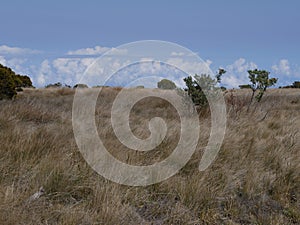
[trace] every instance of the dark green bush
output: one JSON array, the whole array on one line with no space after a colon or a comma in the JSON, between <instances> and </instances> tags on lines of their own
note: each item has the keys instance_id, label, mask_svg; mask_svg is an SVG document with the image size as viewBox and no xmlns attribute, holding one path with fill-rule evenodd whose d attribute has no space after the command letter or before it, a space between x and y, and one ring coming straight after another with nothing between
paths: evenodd
<instances>
[{"instance_id":1,"label":"dark green bush","mask_svg":"<svg viewBox=\"0 0 300 225\"><path fill-rule=\"evenodd\" d=\"M63 85L59 82L53 84L49 84L44 87L46 88L61 88L62 86Z\"/></svg>"},{"instance_id":2,"label":"dark green bush","mask_svg":"<svg viewBox=\"0 0 300 225\"><path fill-rule=\"evenodd\" d=\"M75 84L73 88L88 88L88 85L84 84L76 84L76 86Z\"/></svg>"},{"instance_id":3,"label":"dark green bush","mask_svg":"<svg viewBox=\"0 0 300 225\"><path fill-rule=\"evenodd\" d=\"M239 88L242 89L251 89L251 85L247 84L243 85L239 85Z\"/></svg>"},{"instance_id":4,"label":"dark green bush","mask_svg":"<svg viewBox=\"0 0 300 225\"><path fill-rule=\"evenodd\" d=\"M12 99L17 93L17 91L22 91L23 89L21 88L32 87L33 87L30 79L28 76L15 74L15 72L10 68L4 66L0 64L0 100L5 99Z\"/></svg>"},{"instance_id":5,"label":"dark green bush","mask_svg":"<svg viewBox=\"0 0 300 225\"><path fill-rule=\"evenodd\" d=\"M5 99L12 99L17 93L15 89L14 75L14 72L9 68L5 67L0 64L0 100Z\"/></svg>"},{"instance_id":6,"label":"dark green bush","mask_svg":"<svg viewBox=\"0 0 300 225\"><path fill-rule=\"evenodd\" d=\"M280 87L278 88L300 88L300 81L296 81L291 85Z\"/></svg>"}]
</instances>

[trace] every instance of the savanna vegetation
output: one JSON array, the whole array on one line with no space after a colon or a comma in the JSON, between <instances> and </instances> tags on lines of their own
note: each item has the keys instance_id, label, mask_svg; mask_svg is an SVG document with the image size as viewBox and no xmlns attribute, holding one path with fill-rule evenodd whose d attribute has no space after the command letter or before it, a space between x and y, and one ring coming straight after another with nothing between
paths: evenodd
<instances>
[{"instance_id":1,"label":"savanna vegetation","mask_svg":"<svg viewBox=\"0 0 300 225\"><path fill-rule=\"evenodd\" d=\"M0 101L0 224L300 224L300 135L299 131L300 123L300 89L274 89L267 91L260 102L254 102L248 112L247 108L252 94L252 90L228 90L224 92L227 106L227 130L223 144L216 160L205 172L199 172L198 166L210 132L210 114L208 108L200 113L201 131L196 151L186 166L177 174L164 182L146 187L130 187L117 184L105 179L92 170L80 154L74 139L71 120L74 89L64 88L26 89L12 101L6 100ZM135 165L143 163L150 164L164 158L172 152L180 134L180 122L175 109L166 101L148 98L140 102L131 111L131 125L133 133L142 139L149 135L147 118L151 119L155 115L162 116L168 125L168 133L166 139L152 152L138 153L123 146L115 137L110 122L110 112L113 101L121 88L103 88L98 100L96 110L96 122L100 136L111 153L120 160ZM163 95L176 90L129 89L126 91L143 92L159 91ZM29 197L38 191L41 186L44 191L40 197L33 200ZM92 92L98 89L83 89L82 91Z\"/></svg>"}]
</instances>

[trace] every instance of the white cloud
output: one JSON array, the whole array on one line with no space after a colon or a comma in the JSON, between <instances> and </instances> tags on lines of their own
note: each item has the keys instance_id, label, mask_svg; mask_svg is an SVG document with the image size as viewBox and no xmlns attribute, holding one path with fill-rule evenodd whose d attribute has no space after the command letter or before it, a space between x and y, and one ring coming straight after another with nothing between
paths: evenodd
<instances>
[{"instance_id":1,"label":"white cloud","mask_svg":"<svg viewBox=\"0 0 300 225\"><path fill-rule=\"evenodd\" d=\"M300 68L299 67L295 70L294 75L296 80L297 79L299 82L300 80Z\"/></svg>"},{"instance_id":2,"label":"white cloud","mask_svg":"<svg viewBox=\"0 0 300 225\"><path fill-rule=\"evenodd\" d=\"M13 68L13 70L17 73L18 73L22 74L27 72L27 69L23 67L26 67L25 64L27 61L27 59L25 58L21 58L17 57L19 58L12 58L6 61L7 66Z\"/></svg>"},{"instance_id":3,"label":"white cloud","mask_svg":"<svg viewBox=\"0 0 300 225\"><path fill-rule=\"evenodd\" d=\"M70 51L66 54L71 55L100 55L108 51L109 49L110 51L110 48L98 46L97 46L93 48L84 48L73 51Z\"/></svg>"},{"instance_id":4,"label":"white cloud","mask_svg":"<svg viewBox=\"0 0 300 225\"><path fill-rule=\"evenodd\" d=\"M2 56L0 54L0 64L5 65L6 65L6 59Z\"/></svg>"},{"instance_id":5,"label":"white cloud","mask_svg":"<svg viewBox=\"0 0 300 225\"><path fill-rule=\"evenodd\" d=\"M48 81L50 77L51 79L52 73L53 75L51 67L48 60L44 60L41 64L40 68L37 75L36 82L39 86L45 86L47 84L46 81L47 79Z\"/></svg>"},{"instance_id":6,"label":"white cloud","mask_svg":"<svg viewBox=\"0 0 300 225\"><path fill-rule=\"evenodd\" d=\"M139 66L139 69L141 73L146 73L150 75L153 75L158 74L163 72L162 67L160 62L152 61L151 63L151 60L147 60L143 59L142 61L141 59L141 62Z\"/></svg>"},{"instance_id":7,"label":"white cloud","mask_svg":"<svg viewBox=\"0 0 300 225\"><path fill-rule=\"evenodd\" d=\"M222 84L223 84L230 88L235 88L242 84L247 84L248 82L248 80L245 75L245 78L243 77L231 74L225 74L222 79Z\"/></svg>"},{"instance_id":8,"label":"white cloud","mask_svg":"<svg viewBox=\"0 0 300 225\"><path fill-rule=\"evenodd\" d=\"M240 58L237 60L232 64L227 66L227 70L234 72L241 73L247 72L248 70L252 70L257 68L257 65L255 63L251 62L246 62L246 59L242 58Z\"/></svg>"},{"instance_id":9,"label":"white cloud","mask_svg":"<svg viewBox=\"0 0 300 225\"><path fill-rule=\"evenodd\" d=\"M186 54L183 52L173 52L172 51L171 56L175 56L175 57L179 56L183 56Z\"/></svg>"},{"instance_id":10,"label":"white cloud","mask_svg":"<svg viewBox=\"0 0 300 225\"><path fill-rule=\"evenodd\" d=\"M27 60L28 59L23 57L17 56L19 57L13 57L5 56L5 57L0 55L0 64L1 64L8 67L12 68L14 72L16 72L18 74L25 74L29 72L29 71L26 64Z\"/></svg>"},{"instance_id":11,"label":"white cloud","mask_svg":"<svg viewBox=\"0 0 300 225\"><path fill-rule=\"evenodd\" d=\"M7 55L14 55L31 54L36 54L41 52L39 51L26 48L12 47L7 46L5 45L1 45L0 48L0 54Z\"/></svg>"},{"instance_id":12,"label":"white cloud","mask_svg":"<svg viewBox=\"0 0 300 225\"><path fill-rule=\"evenodd\" d=\"M196 54L197 56L197 53L188 51L189 52L177 52L173 51L175 52L171 52L170 56L173 57L187 57L192 56L193 58Z\"/></svg>"},{"instance_id":13,"label":"white cloud","mask_svg":"<svg viewBox=\"0 0 300 225\"><path fill-rule=\"evenodd\" d=\"M289 75L291 74L291 70L289 62L287 59L284 59L280 60L278 64L272 66L272 70L276 73L282 75Z\"/></svg>"},{"instance_id":14,"label":"white cloud","mask_svg":"<svg viewBox=\"0 0 300 225\"><path fill-rule=\"evenodd\" d=\"M83 75L86 69L93 63L95 59L93 58L56 58L52 63L53 69L56 74L57 74L57 78L62 82L69 84L71 83L73 85L78 82Z\"/></svg>"},{"instance_id":15,"label":"white cloud","mask_svg":"<svg viewBox=\"0 0 300 225\"><path fill-rule=\"evenodd\" d=\"M225 67L225 70L228 72L222 76L222 85L224 85L230 88L234 87L235 88L242 84L246 84L250 81L248 79L248 75L247 71L249 70L252 70L257 68L257 66L255 63L251 62L247 62L246 59L242 58L240 58L231 64Z\"/></svg>"},{"instance_id":16,"label":"white cloud","mask_svg":"<svg viewBox=\"0 0 300 225\"><path fill-rule=\"evenodd\" d=\"M24 66L26 59L21 60L21 57L14 57L14 54L32 53L36 52L29 49L14 48L6 46L0 46L0 52L11 55L0 57L0 61L13 68L20 70L23 68L27 68L28 73L32 76L33 83L37 86L44 86L50 83L60 82L72 85L80 81L86 71L86 76L82 82L85 82L90 85L95 85L107 79L104 77L129 64L132 60L131 58L125 57L129 50L125 49L120 49L97 46L90 48L83 48L67 52L71 57L49 59L45 58L41 63ZM149 63L150 58L139 58L138 54L132 56L136 58L137 62L143 62L147 61L147 63L140 63L137 67L125 68L122 69L123 77L120 77L120 85L122 80L126 83L126 77L130 78L134 78L141 74L151 76L163 75L172 77L174 73L177 77L180 71L169 66L166 67L162 64L158 62ZM173 52L171 57L166 60L166 63L172 65L176 65L181 69L187 72L191 75L195 73L209 73L208 67L212 62L208 60L206 62L190 61L187 53ZM93 66L88 70L89 66L93 64L97 58L97 55L101 55L106 53L106 57L102 58L101 63Z\"/></svg>"},{"instance_id":17,"label":"white cloud","mask_svg":"<svg viewBox=\"0 0 300 225\"><path fill-rule=\"evenodd\" d=\"M126 49L120 49L97 46L93 47L95 48L84 48L73 51L70 51L66 54L71 55L101 55L109 51L111 55L119 55L126 54Z\"/></svg>"},{"instance_id":18,"label":"white cloud","mask_svg":"<svg viewBox=\"0 0 300 225\"><path fill-rule=\"evenodd\" d=\"M182 58L170 58L165 62L171 65L175 65L188 74L193 76L195 72L196 71L198 75L203 74L211 74L209 67L212 63L212 61L208 60L202 62L196 61L185 60Z\"/></svg>"},{"instance_id":19,"label":"white cloud","mask_svg":"<svg viewBox=\"0 0 300 225\"><path fill-rule=\"evenodd\" d=\"M138 62L143 62L135 66L123 68L130 63L132 59L124 56L128 53L131 58L130 49L120 49L97 46L90 48L84 48L67 52L71 56L48 59L47 57L41 60L36 57L28 56L24 57L24 55L38 53L39 51L24 48L12 47L0 45L0 63L11 68L17 73L22 74L26 74L32 77L34 85L41 87L51 83L59 82L71 85L78 83L86 71L87 79L82 80L90 86L96 85L106 80L105 75L115 72L122 67L122 72L121 76L116 78L116 83L121 84L133 79L137 78L141 75L154 76L161 76L172 80L180 85L183 85L182 76L187 76L173 67L175 65L189 75L200 74L211 74L210 68L212 61L208 60L200 62L190 57L192 53L186 53L178 51L171 52L166 55L165 63L172 66L165 66L164 63L150 62L154 60L151 55L144 58L139 54L133 55L134 59ZM249 83L248 75L247 71L258 68L254 62L248 61L244 58L239 58L231 64L223 67L228 72L223 75L221 84L229 88L235 87L236 89L239 85ZM272 66L272 72L276 74L279 79L280 85L287 85L300 78L300 68L295 65L291 66L287 59L281 59L278 63ZM102 58L101 63L91 67L87 70L95 61L99 55L102 55L108 51L111 53ZM31 66L28 62L32 62Z\"/></svg>"}]
</instances>

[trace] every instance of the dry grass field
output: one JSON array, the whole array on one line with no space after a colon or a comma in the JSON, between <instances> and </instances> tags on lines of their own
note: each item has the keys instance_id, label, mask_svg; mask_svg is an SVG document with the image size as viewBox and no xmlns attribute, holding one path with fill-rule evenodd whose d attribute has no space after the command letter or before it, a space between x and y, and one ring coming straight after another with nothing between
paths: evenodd
<instances>
[{"instance_id":1,"label":"dry grass field","mask_svg":"<svg viewBox=\"0 0 300 225\"><path fill-rule=\"evenodd\" d=\"M43 89L31 90L27 89L12 101L0 101L0 224L168 224L300 224L300 89L278 89L268 90L260 103L253 103L247 111L251 92L247 90L229 90L224 93L227 104L227 129L222 147L215 161L205 172L199 172L198 166L210 132L210 115L208 110L199 111L201 132L196 151L187 165L174 176L163 182L145 187L130 187L114 183L103 178L90 168L79 151L74 138L72 126L72 106L74 90L68 89ZM174 108L167 101L146 99L135 106L132 111L130 121L133 133L140 138L148 136L147 121L156 115L165 119L169 128L167 136L163 143L154 151L143 153L138 153L124 147L115 137L110 122L110 112L113 100L120 89L106 87L100 95L96 110L96 122L100 136L111 153L120 160L132 164L151 164L168 156L177 144L180 133L180 121ZM29 199L41 186L45 189L38 199ZM147 89L134 89L130 91L143 92Z\"/></svg>"}]
</instances>

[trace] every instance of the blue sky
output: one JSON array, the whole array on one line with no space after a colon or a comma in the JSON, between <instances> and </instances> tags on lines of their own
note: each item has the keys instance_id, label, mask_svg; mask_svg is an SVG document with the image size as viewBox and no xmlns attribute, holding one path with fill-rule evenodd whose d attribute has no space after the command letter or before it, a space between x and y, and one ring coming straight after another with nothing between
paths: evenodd
<instances>
[{"instance_id":1,"label":"blue sky","mask_svg":"<svg viewBox=\"0 0 300 225\"><path fill-rule=\"evenodd\" d=\"M33 79L35 86L42 86L48 83L60 81L73 84L91 61L90 51L95 55L101 55L104 51L129 42L144 40L160 40L173 42L188 48L199 55L203 60L208 62L213 70L223 66L228 72L224 77L224 85L231 86L247 82L247 69L257 68L271 71L271 75L279 78L279 84L284 85L300 79L300 25L300 2L296 0L276 1L263 0L259 1L216 0L204 1L197 0L177 1L162 1L155 0L149 1L133 0L123 1L109 0L72 1L54 0L50 1L32 0L25 1L17 0L5 0L1 2L0 15L1 24L0 41L0 63L10 66L18 73L28 74ZM76 54L69 54L81 48L81 58Z\"/></svg>"}]
</instances>

